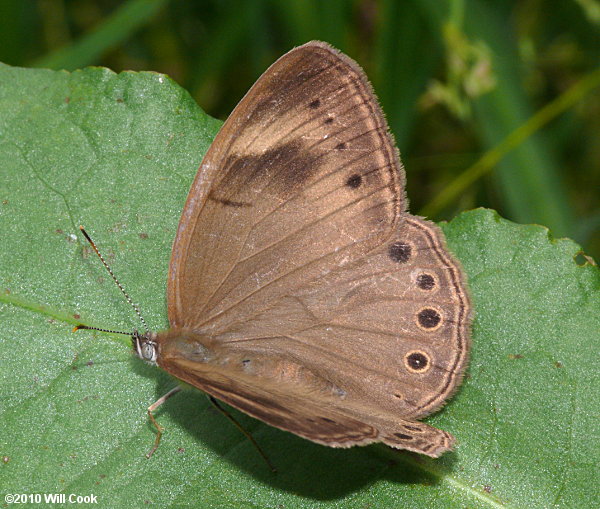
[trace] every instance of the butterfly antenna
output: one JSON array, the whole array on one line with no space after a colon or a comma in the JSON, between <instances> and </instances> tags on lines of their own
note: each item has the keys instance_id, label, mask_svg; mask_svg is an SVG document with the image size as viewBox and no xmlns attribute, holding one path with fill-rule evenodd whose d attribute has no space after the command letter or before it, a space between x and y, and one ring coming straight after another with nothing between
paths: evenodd
<instances>
[{"instance_id":1,"label":"butterfly antenna","mask_svg":"<svg viewBox=\"0 0 600 509\"><path fill-rule=\"evenodd\" d=\"M102 332L110 333L115 334L121 334L131 336L131 332L127 332L111 330L88 326L81 324L79 324L72 329L72 332L76 332L78 330L96 330Z\"/></svg>"},{"instance_id":2,"label":"butterfly antenna","mask_svg":"<svg viewBox=\"0 0 600 509\"><path fill-rule=\"evenodd\" d=\"M149 331L147 325L137 305L134 303L112 271L106 262L93 241L86 231L83 226L79 226L80 230L95 252L100 259L105 268L110 275L129 303L135 311L143 325L147 334ZM124 334L130 335L132 333L126 333L118 331L107 330L98 328L79 325L72 330L75 331L80 329L95 330L111 333Z\"/></svg>"}]
</instances>

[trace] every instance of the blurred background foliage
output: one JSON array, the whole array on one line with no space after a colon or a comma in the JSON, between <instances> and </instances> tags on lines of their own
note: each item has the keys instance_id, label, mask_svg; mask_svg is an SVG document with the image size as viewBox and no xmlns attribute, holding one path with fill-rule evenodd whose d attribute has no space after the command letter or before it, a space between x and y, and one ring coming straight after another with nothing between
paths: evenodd
<instances>
[{"instance_id":1,"label":"blurred background foliage","mask_svg":"<svg viewBox=\"0 0 600 509\"><path fill-rule=\"evenodd\" d=\"M105 66L115 70L149 70L166 73L187 89L205 111L223 120L263 70L285 51L312 39L325 40L357 60L366 70L383 105L407 170L411 210L437 220L448 219L461 210L479 206L492 207L514 222L545 224L555 236L570 236L582 244L588 253L598 258L600 245L600 1L596 0L65 0L0 0L0 60L10 65L72 70L90 65Z\"/></svg>"}]
</instances>

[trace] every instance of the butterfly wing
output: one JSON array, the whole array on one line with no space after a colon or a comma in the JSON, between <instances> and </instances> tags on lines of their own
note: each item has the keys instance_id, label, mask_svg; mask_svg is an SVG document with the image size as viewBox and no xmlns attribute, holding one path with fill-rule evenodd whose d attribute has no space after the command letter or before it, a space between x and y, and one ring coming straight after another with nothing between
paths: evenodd
<instances>
[{"instance_id":1,"label":"butterfly wing","mask_svg":"<svg viewBox=\"0 0 600 509\"><path fill-rule=\"evenodd\" d=\"M450 435L414 420L438 408L459 384L467 359L470 306L461 269L446 251L442 233L433 224L405 213L403 170L383 116L362 71L351 60L322 43L309 43L283 56L256 83L227 120L204 159L185 206L173 250L168 285L169 317L173 331L191 331L215 339L226 361L206 364L177 354L161 364L167 371L265 422L318 442L336 445L377 441L435 456L452 446ZM314 427L294 423L324 417L333 420L337 426ZM276 365L248 374L243 360L257 366L269 359ZM322 387L335 387L331 394ZM234 368L229 359L239 359Z\"/></svg>"},{"instance_id":2,"label":"butterfly wing","mask_svg":"<svg viewBox=\"0 0 600 509\"><path fill-rule=\"evenodd\" d=\"M276 61L247 93L220 130L204 159L186 202L173 248L168 284L168 313L172 327L196 328L236 306L247 297L268 287L269 300L288 291L291 280L298 284L318 275L326 265L334 266L344 258L343 251L348 247L366 252L390 234L404 208L403 171L382 113L361 70L349 59L323 43L310 43L293 50Z\"/></svg>"},{"instance_id":3,"label":"butterfly wing","mask_svg":"<svg viewBox=\"0 0 600 509\"><path fill-rule=\"evenodd\" d=\"M451 448L454 440L449 434L423 423L409 421L383 412L373 415L354 415L344 404L346 393L288 357L257 357L256 352L251 349L245 352L241 350L229 351L225 348L211 349L212 362L198 362L194 354L207 352L200 339L188 334L179 337L173 330L169 341L164 342L159 365L173 375L242 411L275 427L291 432L315 442L332 447L345 447L383 442L393 447L415 451L436 457ZM290 370L296 375L290 377Z\"/></svg>"},{"instance_id":4,"label":"butterfly wing","mask_svg":"<svg viewBox=\"0 0 600 509\"><path fill-rule=\"evenodd\" d=\"M215 338L232 349L253 350L264 355L293 356L312 372L327 373L329 381L349 392L346 404L350 406L355 402L364 411L377 412L384 409L394 415L415 420L439 408L452 394L461 380L468 359L469 343L470 305L462 275L457 263L446 251L441 231L431 223L407 214L392 236L376 248L364 254L349 248L347 255L351 261L334 267L326 266L321 275L306 284L293 286L265 309L260 309L264 296L259 293L236 306L237 317L228 313L229 323Z\"/></svg>"}]
</instances>

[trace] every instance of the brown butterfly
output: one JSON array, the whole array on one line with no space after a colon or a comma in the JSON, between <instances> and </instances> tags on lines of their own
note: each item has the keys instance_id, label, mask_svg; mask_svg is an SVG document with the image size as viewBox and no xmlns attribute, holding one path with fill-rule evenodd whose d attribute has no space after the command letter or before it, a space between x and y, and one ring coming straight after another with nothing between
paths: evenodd
<instances>
[{"instance_id":1,"label":"brown butterfly","mask_svg":"<svg viewBox=\"0 0 600 509\"><path fill-rule=\"evenodd\" d=\"M286 53L263 74L227 119L203 160L184 207L172 252L167 293L170 329L161 333L134 334L133 343L138 356L218 399L266 423L324 445L346 447L377 442L435 457L452 448L452 435L416 420L441 407L461 381L469 350L470 305L464 275L457 261L448 253L442 232L432 223L408 214L404 188L404 171L388 127L367 78L355 62L323 42L311 42Z\"/></svg>"}]
</instances>

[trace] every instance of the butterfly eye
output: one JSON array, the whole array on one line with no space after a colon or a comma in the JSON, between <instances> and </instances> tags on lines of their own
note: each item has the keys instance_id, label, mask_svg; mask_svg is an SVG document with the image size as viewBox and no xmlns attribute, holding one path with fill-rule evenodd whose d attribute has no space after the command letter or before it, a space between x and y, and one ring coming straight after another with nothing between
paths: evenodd
<instances>
[{"instance_id":1,"label":"butterfly eye","mask_svg":"<svg viewBox=\"0 0 600 509\"><path fill-rule=\"evenodd\" d=\"M148 342L143 344L142 343L141 350L142 358L147 361L150 362L155 362L157 356L156 351L154 344Z\"/></svg>"}]
</instances>

